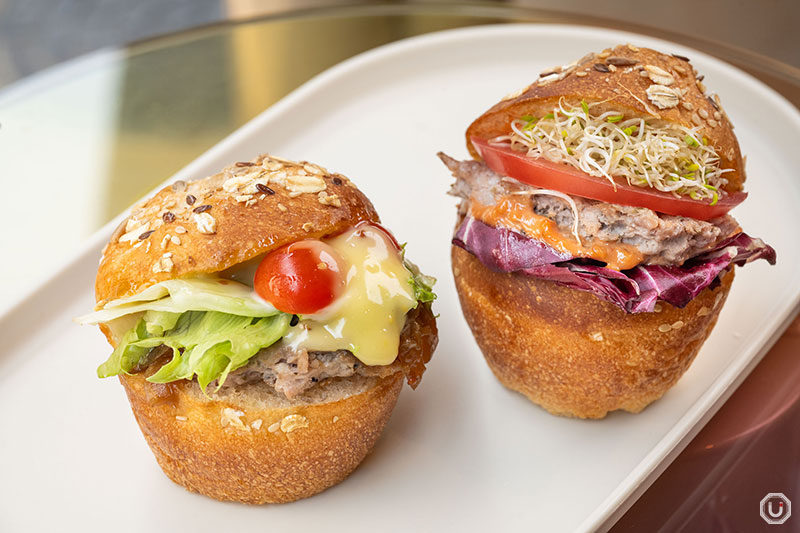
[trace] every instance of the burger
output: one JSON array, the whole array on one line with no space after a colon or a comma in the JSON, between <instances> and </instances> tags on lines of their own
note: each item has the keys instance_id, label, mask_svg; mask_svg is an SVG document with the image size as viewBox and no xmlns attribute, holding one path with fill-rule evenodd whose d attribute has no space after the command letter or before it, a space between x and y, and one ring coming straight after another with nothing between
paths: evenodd
<instances>
[{"instance_id":1,"label":"burger","mask_svg":"<svg viewBox=\"0 0 800 533\"><path fill-rule=\"evenodd\" d=\"M77 319L81 324L98 324L114 350L97 370L99 377L118 376L144 437L165 474L179 485L212 498L258 504L292 501L313 495L343 480L358 466L376 442L393 409L404 381L415 389L437 344L436 322L431 310L433 279L424 275L409 261L391 233L382 227L372 203L346 178L313 164L264 155L234 164L216 175L189 182L177 181L134 208L105 246L96 278L96 311Z\"/></svg>"},{"instance_id":2,"label":"burger","mask_svg":"<svg viewBox=\"0 0 800 533\"><path fill-rule=\"evenodd\" d=\"M501 100L476 119L466 130L467 147L474 160L461 161L439 154L456 179L450 192L460 199L452 250L452 268L463 313L491 370L505 387L518 391L553 414L599 419L618 409L635 413L663 395L685 372L713 328L733 282L734 267L761 258L775 264L775 250L746 234L728 212L746 198L744 161L732 126L716 94L709 93L688 58L625 45L588 55L568 65L544 71L532 85Z\"/></svg>"}]
</instances>

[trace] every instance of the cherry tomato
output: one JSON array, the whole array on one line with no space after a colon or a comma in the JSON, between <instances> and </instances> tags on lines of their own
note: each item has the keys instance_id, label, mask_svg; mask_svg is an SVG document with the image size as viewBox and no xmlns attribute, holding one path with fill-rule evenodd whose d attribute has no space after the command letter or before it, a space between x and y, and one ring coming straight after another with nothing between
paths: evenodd
<instances>
[{"instance_id":1,"label":"cherry tomato","mask_svg":"<svg viewBox=\"0 0 800 533\"><path fill-rule=\"evenodd\" d=\"M331 246L318 240L306 240L296 242L277 249L266 255L257 268L254 279L254 287L257 294L281 311L296 314L313 314L330 305L341 293L345 285L343 269L339 255Z\"/></svg>"},{"instance_id":2,"label":"cherry tomato","mask_svg":"<svg viewBox=\"0 0 800 533\"><path fill-rule=\"evenodd\" d=\"M507 146L495 146L485 140L474 137L470 140L480 155L491 169L498 173L538 187L556 190L569 194L610 203L648 208L661 213L684 216L702 220L710 220L721 216L740 203L748 196L743 192L730 193L713 205L707 200L695 200L688 197L676 198L672 194L654 189L633 186L624 181L617 181L616 188L606 179L589 175L569 165L551 162L542 158L531 158Z\"/></svg>"},{"instance_id":3,"label":"cherry tomato","mask_svg":"<svg viewBox=\"0 0 800 533\"><path fill-rule=\"evenodd\" d=\"M371 228L375 228L379 230L387 237L394 247L398 253L402 249L400 245L392 233L387 229L380 224L374 222L366 221L362 221L357 223L355 227L357 229L365 227Z\"/></svg>"}]
</instances>

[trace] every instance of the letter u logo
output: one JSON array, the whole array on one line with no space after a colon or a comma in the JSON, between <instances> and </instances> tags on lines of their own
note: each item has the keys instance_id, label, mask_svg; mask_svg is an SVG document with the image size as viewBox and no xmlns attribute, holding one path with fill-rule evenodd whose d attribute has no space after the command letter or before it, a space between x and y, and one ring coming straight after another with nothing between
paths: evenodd
<instances>
[{"instance_id":1,"label":"letter u logo","mask_svg":"<svg viewBox=\"0 0 800 533\"><path fill-rule=\"evenodd\" d=\"M777 513L773 511L773 505L774 501L769 501L768 504L768 513L771 517L776 518L780 517L783 513L783 506L784 506L783 502L778 502L778 509Z\"/></svg>"}]
</instances>

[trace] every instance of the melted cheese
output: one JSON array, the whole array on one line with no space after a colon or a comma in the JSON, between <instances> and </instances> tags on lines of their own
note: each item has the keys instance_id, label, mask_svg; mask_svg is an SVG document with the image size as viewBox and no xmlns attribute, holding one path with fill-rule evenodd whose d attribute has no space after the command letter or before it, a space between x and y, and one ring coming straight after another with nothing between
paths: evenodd
<instances>
[{"instance_id":1,"label":"melted cheese","mask_svg":"<svg viewBox=\"0 0 800 533\"><path fill-rule=\"evenodd\" d=\"M637 248L621 243L606 242L596 239L590 247L578 242L572 235L562 233L555 222L546 217L538 215L534 212L530 203L521 201L519 196L510 195L502 197L495 205L485 205L478 202L473 198L470 205L470 210L473 217L485 223L496 227L500 226L523 233L529 237L542 241L559 251L577 257L589 258L607 263L608 267L617 270L624 270L632 268L641 263L644 258Z\"/></svg>"},{"instance_id":2,"label":"melted cheese","mask_svg":"<svg viewBox=\"0 0 800 533\"><path fill-rule=\"evenodd\" d=\"M388 365L394 361L398 352L400 334L404 325L406 313L417 305L410 280L410 276L394 246L382 231L369 225L352 229L334 238L325 241L338 252L346 265L346 284L343 294L326 309L316 315L305 315L297 326L292 328L284 338L284 342L295 348L304 348L308 350L330 351L342 349L349 350L366 365Z\"/></svg>"}]
</instances>

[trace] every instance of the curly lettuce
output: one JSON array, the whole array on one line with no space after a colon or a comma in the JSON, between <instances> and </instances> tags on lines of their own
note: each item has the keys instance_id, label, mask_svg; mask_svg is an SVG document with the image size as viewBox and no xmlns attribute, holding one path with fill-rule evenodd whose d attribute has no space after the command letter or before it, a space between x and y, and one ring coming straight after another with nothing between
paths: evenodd
<instances>
[{"instance_id":1,"label":"curly lettuce","mask_svg":"<svg viewBox=\"0 0 800 533\"><path fill-rule=\"evenodd\" d=\"M283 337L289 329L292 314L279 313L269 317L249 317L211 311L189 311L180 314L157 312L146 312L136 325L124 335L107 361L99 366L97 372L99 377L107 377L130 372L146 359L152 348L163 345L172 349L172 359L146 380L156 383L165 383L183 379L191 380L196 377L202 390L216 380L218 389L224 383L229 373L245 365L258 351L271 345Z\"/></svg>"},{"instance_id":2,"label":"curly lettuce","mask_svg":"<svg viewBox=\"0 0 800 533\"><path fill-rule=\"evenodd\" d=\"M405 257L405 243L401 248L401 255L404 267L408 270L411 275L409 281L414 292L414 296L417 301L421 303L429 303L435 300L438 296L433 292L433 287L437 281L435 277L426 275L421 272L418 266Z\"/></svg>"}]
</instances>

